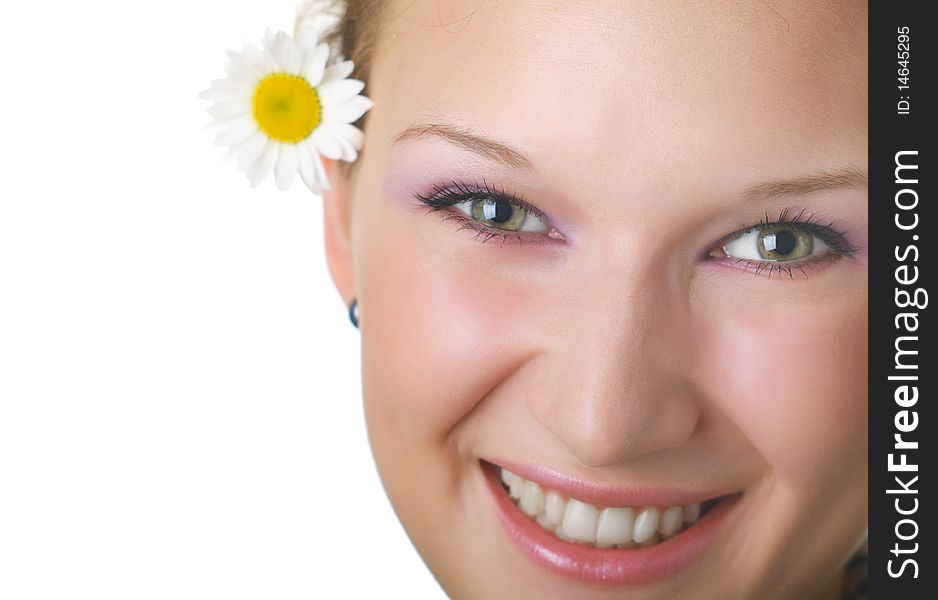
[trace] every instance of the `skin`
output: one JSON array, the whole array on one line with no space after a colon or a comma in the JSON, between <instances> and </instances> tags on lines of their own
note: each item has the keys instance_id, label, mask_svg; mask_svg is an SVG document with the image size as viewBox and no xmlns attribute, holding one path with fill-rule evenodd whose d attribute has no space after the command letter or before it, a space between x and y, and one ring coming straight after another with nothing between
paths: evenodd
<instances>
[{"instance_id":1,"label":"skin","mask_svg":"<svg viewBox=\"0 0 938 600\"><path fill-rule=\"evenodd\" d=\"M677 2L416 0L392 6L381 26L367 93L376 103L367 120L365 148L352 171L329 165L332 188L325 196L327 258L342 299L359 301L365 410L373 452L389 498L416 547L445 590L454 598L837 598L842 567L866 533L867 222L865 188L854 186L797 191L783 196L752 192L753 186L817 173L867 167L866 7L855 2ZM734 516L704 555L672 578L640 586L609 587L582 583L549 572L518 552L498 522L479 467L480 458L540 465L597 482L744 492ZM856 251L771 278L708 256L727 235L787 209L811 213L842 231ZM433 185L484 180L539 207L565 237L485 242L416 203L414 193L431 194ZM431 134L394 138L417 122L451 125L507 144L525 156L531 168L506 164Z\"/></svg>"}]
</instances>

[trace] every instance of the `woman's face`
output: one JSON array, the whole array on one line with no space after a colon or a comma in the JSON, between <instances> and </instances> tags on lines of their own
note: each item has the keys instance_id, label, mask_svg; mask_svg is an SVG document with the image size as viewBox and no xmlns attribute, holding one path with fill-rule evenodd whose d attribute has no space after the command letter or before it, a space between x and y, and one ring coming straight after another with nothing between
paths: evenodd
<instances>
[{"instance_id":1,"label":"woman's face","mask_svg":"<svg viewBox=\"0 0 938 600\"><path fill-rule=\"evenodd\" d=\"M374 55L366 145L350 180L339 180L327 200L329 262L342 295L360 300L365 410L375 459L392 503L419 552L450 595L461 598L784 598L817 595L861 540L866 526L866 151L866 7L854 2L743 2L414 0L387 7ZM516 473L517 507L502 482L501 467Z\"/></svg>"}]
</instances>

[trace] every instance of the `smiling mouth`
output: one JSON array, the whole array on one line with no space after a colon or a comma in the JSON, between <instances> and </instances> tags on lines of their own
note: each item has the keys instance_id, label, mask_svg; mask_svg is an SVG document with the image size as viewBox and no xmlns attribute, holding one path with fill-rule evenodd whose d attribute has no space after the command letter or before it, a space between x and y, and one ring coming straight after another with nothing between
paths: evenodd
<instances>
[{"instance_id":1,"label":"smiling mouth","mask_svg":"<svg viewBox=\"0 0 938 600\"><path fill-rule=\"evenodd\" d=\"M719 502L719 498L685 505L618 507L600 506L569 497L521 477L502 467L500 473L502 488L521 511L543 529L552 532L559 540L601 548L628 548L653 546L665 541L692 527L698 520Z\"/></svg>"}]
</instances>

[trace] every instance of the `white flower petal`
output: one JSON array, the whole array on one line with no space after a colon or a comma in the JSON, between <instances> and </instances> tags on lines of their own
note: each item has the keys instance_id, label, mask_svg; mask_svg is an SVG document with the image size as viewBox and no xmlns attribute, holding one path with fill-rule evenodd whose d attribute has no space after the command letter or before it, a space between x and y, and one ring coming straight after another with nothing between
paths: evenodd
<instances>
[{"instance_id":1,"label":"white flower petal","mask_svg":"<svg viewBox=\"0 0 938 600\"><path fill-rule=\"evenodd\" d=\"M274 55L285 72L296 75L301 74L301 68L302 64L300 51L293 39L288 36L285 32L281 31L277 33L275 47L279 52Z\"/></svg>"},{"instance_id":2,"label":"white flower petal","mask_svg":"<svg viewBox=\"0 0 938 600\"><path fill-rule=\"evenodd\" d=\"M267 55L274 65L274 70L279 71L282 66L279 62L279 44L277 32L267 29L262 44L262 50L265 55Z\"/></svg>"},{"instance_id":3,"label":"white flower petal","mask_svg":"<svg viewBox=\"0 0 938 600\"><path fill-rule=\"evenodd\" d=\"M223 101L228 99L234 95L228 92L209 88L198 93L198 98L211 101Z\"/></svg>"},{"instance_id":4,"label":"white flower petal","mask_svg":"<svg viewBox=\"0 0 938 600\"><path fill-rule=\"evenodd\" d=\"M313 159L313 164L320 187L320 192L315 192L320 194L325 190L330 188L328 177L321 159L318 153L317 153L312 145L310 140L309 142L311 150L311 154Z\"/></svg>"},{"instance_id":5,"label":"white flower petal","mask_svg":"<svg viewBox=\"0 0 938 600\"><path fill-rule=\"evenodd\" d=\"M325 65L328 59L329 49L326 44L319 44L312 52L308 54L304 67L303 75L311 87L316 87L321 83L325 69Z\"/></svg>"},{"instance_id":6,"label":"white flower petal","mask_svg":"<svg viewBox=\"0 0 938 600\"><path fill-rule=\"evenodd\" d=\"M243 86L238 85L230 79L218 79L210 82L209 88L199 93L198 97L208 100L219 101L235 98L243 94L244 90Z\"/></svg>"},{"instance_id":7,"label":"white flower petal","mask_svg":"<svg viewBox=\"0 0 938 600\"><path fill-rule=\"evenodd\" d=\"M230 63L224 68L230 80L242 89L253 89L261 79L252 69L246 68L242 65L238 65L235 63Z\"/></svg>"},{"instance_id":8,"label":"white flower petal","mask_svg":"<svg viewBox=\"0 0 938 600\"><path fill-rule=\"evenodd\" d=\"M274 37L270 45L267 50L275 65L275 70L279 72L285 71L284 59L280 33L279 31Z\"/></svg>"},{"instance_id":9,"label":"white flower petal","mask_svg":"<svg viewBox=\"0 0 938 600\"><path fill-rule=\"evenodd\" d=\"M350 60L346 60L335 64L325 69L322 79L321 85L334 81L344 79L350 76L354 70L354 63Z\"/></svg>"},{"instance_id":10,"label":"white flower petal","mask_svg":"<svg viewBox=\"0 0 938 600\"><path fill-rule=\"evenodd\" d=\"M244 117L227 118L221 117L215 117L214 122L218 124L221 131L235 125L240 121L244 121Z\"/></svg>"},{"instance_id":11,"label":"white flower petal","mask_svg":"<svg viewBox=\"0 0 938 600\"><path fill-rule=\"evenodd\" d=\"M351 123L358 119L373 106L373 102L368 98L364 96L357 96L344 104L323 107L322 115L323 121Z\"/></svg>"},{"instance_id":12,"label":"white flower petal","mask_svg":"<svg viewBox=\"0 0 938 600\"><path fill-rule=\"evenodd\" d=\"M276 71L294 74L299 74L300 62L300 57L299 52L292 39L287 36L284 32L278 31L275 36L272 44L270 48L269 53L277 67Z\"/></svg>"},{"instance_id":13,"label":"white flower petal","mask_svg":"<svg viewBox=\"0 0 938 600\"><path fill-rule=\"evenodd\" d=\"M280 152L280 144L275 142L271 142L267 146L258 161L257 161L247 169L247 174L253 187L257 187L266 177L278 161Z\"/></svg>"},{"instance_id":14,"label":"white flower petal","mask_svg":"<svg viewBox=\"0 0 938 600\"><path fill-rule=\"evenodd\" d=\"M245 140L258 131L256 123L249 117L243 117L231 122L230 126L216 137L215 144L221 146L227 146L236 144Z\"/></svg>"},{"instance_id":15,"label":"white flower petal","mask_svg":"<svg viewBox=\"0 0 938 600\"><path fill-rule=\"evenodd\" d=\"M336 136L336 140L342 148L343 153L341 159L346 162L354 162L358 156L357 150L346 140L340 136Z\"/></svg>"},{"instance_id":16,"label":"white flower petal","mask_svg":"<svg viewBox=\"0 0 938 600\"><path fill-rule=\"evenodd\" d=\"M341 152L339 159L348 162L354 162L358 156L357 150L342 128L351 128L359 131L351 125L340 123L323 123L317 130L322 130L321 136L327 136L340 146Z\"/></svg>"},{"instance_id":17,"label":"white flower petal","mask_svg":"<svg viewBox=\"0 0 938 600\"><path fill-rule=\"evenodd\" d=\"M230 50L228 51L229 61L225 71L231 76L240 79L259 79L264 75L263 71L259 70L256 65L245 59L242 55Z\"/></svg>"},{"instance_id":18,"label":"white flower petal","mask_svg":"<svg viewBox=\"0 0 938 600\"><path fill-rule=\"evenodd\" d=\"M229 79L214 79L209 82L209 89L234 93L238 93L242 89Z\"/></svg>"},{"instance_id":19,"label":"white flower petal","mask_svg":"<svg viewBox=\"0 0 938 600\"><path fill-rule=\"evenodd\" d=\"M256 70L264 76L277 71L277 65L270 53L253 46L245 46L243 53L244 59Z\"/></svg>"},{"instance_id":20,"label":"white flower petal","mask_svg":"<svg viewBox=\"0 0 938 600\"><path fill-rule=\"evenodd\" d=\"M247 140L237 147L237 152L236 163L239 169L246 171L250 168L250 166L257 162L268 145L273 143L266 134L259 132Z\"/></svg>"},{"instance_id":21,"label":"white flower petal","mask_svg":"<svg viewBox=\"0 0 938 600\"><path fill-rule=\"evenodd\" d=\"M312 51L319 43L321 36L321 32L317 28L311 27L306 27L300 31L297 37L297 42L304 51Z\"/></svg>"},{"instance_id":22,"label":"white flower petal","mask_svg":"<svg viewBox=\"0 0 938 600\"><path fill-rule=\"evenodd\" d=\"M320 194L323 188L317 178L317 171L313 161L319 159L313 156L315 152L307 141L297 144L298 156L298 168L302 180L309 190L316 194Z\"/></svg>"},{"instance_id":23,"label":"white flower petal","mask_svg":"<svg viewBox=\"0 0 938 600\"><path fill-rule=\"evenodd\" d=\"M252 110L251 104L247 102L217 102L206 110L212 116L224 119L233 119L250 114Z\"/></svg>"},{"instance_id":24,"label":"white flower petal","mask_svg":"<svg viewBox=\"0 0 938 600\"><path fill-rule=\"evenodd\" d=\"M298 154L296 144L289 143L281 144L281 150L279 159L275 169L275 177L277 186L280 190L285 191L289 189L298 170Z\"/></svg>"},{"instance_id":25,"label":"white flower petal","mask_svg":"<svg viewBox=\"0 0 938 600\"><path fill-rule=\"evenodd\" d=\"M198 97L202 99L214 102L229 102L244 99L250 100L252 96L245 93L243 88L237 93L233 93L208 89L199 93Z\"/></svg>"},{"instance_id":26,"label":"white flower petal","mask_svg":"<svg viewBox=\"0 0 938 600\"><path fill-rule=\"evenodd\" d=\"M227 49L225 53L228 59L228 65L234 65L246 68L251 68L252 66L248 60L247 61L244 55L244 50L247 46L245 45L241 50Z\"/></svg>"},{"instance_id":27,"label":"white flower petal","mask_svg":"<svg viewBox=\"0 0 938 600\"><path fill-rule=\"evenodd\" d=\"M214 119L204 125L201 130L203 133L210 134L214 137L219 133L228 127L230 123L218 119Z\"/></svg>"},{"instance_id":28,"label":"white flower petal","mask_svg":"<svg viewBox=\"0 0 938 600\"><path fill-rule=\"evenodd\" d=\"M350 143L354 149L361 150L364 142L364 133L358 128L353 125L346 123L328 123L329 127L334 130L337 134Z\"/></svg>"},{"instance_id":29,"label":"white flower petal","mask_svg":"<svg viewBox=\"0 0 938 600\"><path fill-rule=\"evenodd\" d=\"M323 126L316 128L311 137L314 144L319 153L327 158L336 160L342 158L343 154L342 146L338 142Z\"/></svg>"},{"instance_id":30,"label":"white flower petal","mask_svg":"<svg viewBox=\"0 0 938 600\"><path fill-rule=\"evenodd\" d=\"M269 28L266 28L262 43L265 48L269 51L272 47L274 43L276 36L275 32Z\"/></svg>"},{"instance_id":31,"label":"white flower petal","mask_svg":"<svg viewBox=\"0 0 938 600\"><path fill-rule=\"evenodd\" d=\"M321 103L324 105L333 105L342 103L350 100L359 94L364 88L365 84L363 81L352 79L342 79L320 85L317 89Z\"/></svg>"},{"instance_id":32,"label":"white flower petal","mask_svg":"<svg viewBox=\"0 0 938 600\"><path fill-rule=\"evenodd\" d=\"M223 160L227 160L236 155L240 155L242 148L249 143L258 136L264 135L259 132L242 141L229 147L224 156L223 155Z\"/></svg>"}]
</instances>

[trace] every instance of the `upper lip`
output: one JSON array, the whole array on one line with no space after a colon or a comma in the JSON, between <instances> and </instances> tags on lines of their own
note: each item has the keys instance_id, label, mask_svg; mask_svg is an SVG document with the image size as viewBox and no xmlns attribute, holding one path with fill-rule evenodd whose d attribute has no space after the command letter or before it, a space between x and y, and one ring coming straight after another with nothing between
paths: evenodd
<instances>
[{"instance_id":1,"label":"upper lip","mask_svg":"<svg viewBox=\"0 0 938 600\"><path fill-rule=\"evenodd\" d=\"M709 490L654 487L639 484L635 485L602 483L563 473L546 467L529 465L503 460L489 461L495 468L503 468L523 478L537 483L548 490L554 490L570 497L599 506L610 507L636 507L653 506L658 507L683 506L715 499L732 493L737 490Z\"/></svg>"}]
</instances>

